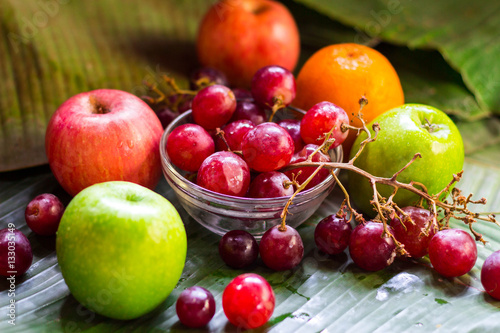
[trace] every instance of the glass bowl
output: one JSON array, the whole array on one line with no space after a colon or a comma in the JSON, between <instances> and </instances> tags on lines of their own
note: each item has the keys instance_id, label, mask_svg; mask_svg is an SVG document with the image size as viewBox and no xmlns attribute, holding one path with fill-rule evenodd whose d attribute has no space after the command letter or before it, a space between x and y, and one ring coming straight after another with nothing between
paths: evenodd
<instances>
[{"instance_id":1,"label":"glass bowl","mask_svg":"<svg viewBox=\"0 0 500 333\"><path fill-rule=\"evenodd\" d=\"M258 239L271 227L281 223L280 216L289 196L274 198L256 198L236 197L217 193L198 186L184 177L185 173L172 164L166 150L166 142L169 135L177 126L188 123L193 123L191 111L187 111L179 116L165 129L160 142L160 150L163 173L168 183L174 191L182 206L192 218L209 230L217 234L222 235L231 230L245 230L252 234ZM324 181L311 189L300 193L295 197L287 215L286 224L295 228L308 219L318 208L335 186L334 176L329 175ZM275 120L296 118L301 119L304 114L302 110L287 108L276 112ZM341 162L343 157L342 145L330 151L330 158L336 162ZM339 170L337 168L334 173L338 174Z\"/></svg>"}]
</instances>

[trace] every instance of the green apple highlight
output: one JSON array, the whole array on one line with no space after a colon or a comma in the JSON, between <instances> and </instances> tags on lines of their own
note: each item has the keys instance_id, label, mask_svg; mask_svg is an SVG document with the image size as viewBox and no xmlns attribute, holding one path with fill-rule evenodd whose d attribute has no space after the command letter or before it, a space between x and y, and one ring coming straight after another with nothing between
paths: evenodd
<instances>
[{"instance_id":1,"label":"green apple highlight","mask_svg":"<svg viewBox=\"0 0 500 333\"><path fill-rule=\"evenodd\" d=\"M373 135L372 125L376 122L381 126L377 139L368 144L353 165L359 167L376 176L385 177L391 177L411 160L417 152L422 155L397 177L398 181L408 183L412 181L423 183L430 194L437 194L453 179L453 175L462 170L464 161L464 149L461 135L453 121L443 112L433 107L419 104L405 104L382 114L367 125ZM373 190L368 180L360 175L350 172L349 177L349 192L352 200L361 211L370 216L376 215L370 202L373 198ZM399 190L393 200L401 207L412 205L418 201L418 196L406 190ZM363 132L356 140L351 151L351 158L355 155L362 141L367 138L367 134ZM384 185L376 185L381 195L387 198L392 194L394 188Z\"/></svg>"},{"instance_id":2,"label":"green apple highlight","mask_svg":"<svg viewBox=\"0 0 500 333\"><path fill-rule=\"evenodd\" d=\"M93 185L83 190L74 197L65 210L57 233L56 248L58 261L65 281L74 297L82 304L91 310L102 315L117 319L133 319L151 311L164 301L174 288L180 277L184 267L187 248L187 239L183 223L177 211L169 201L160 195L142 186L129 182L113 181Z\"/></svg>"}]
</instances>

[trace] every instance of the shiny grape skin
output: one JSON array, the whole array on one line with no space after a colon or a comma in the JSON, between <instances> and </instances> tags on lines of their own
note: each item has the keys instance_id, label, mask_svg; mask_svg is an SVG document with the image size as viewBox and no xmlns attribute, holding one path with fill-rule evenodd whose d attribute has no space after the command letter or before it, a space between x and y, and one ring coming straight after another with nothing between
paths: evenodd
<instances>
[{"instance_id":1,"label":"shiny grape skin","mask_svg":"<svg viewBox=\"0 0 500 333\"><path fill-rule=\"evenodd\" d=\"M379 271L389 266L393 261L396 255L396 246L392 238L388 236L384 237L381 237L384 231L383 224L370 221L364 224L360 224L354 228L351 234L348 247L350 255L355 264L361 268L368 271ZM392 232L392 228L388 226L389 232Z\"/></svg>"},{"instance_id":2,"label":"shiny grape skin","mask_svg":"<svg viewBox=\"0 0 500 333\"><path fill-rule=\"evenodd\" d=\"M6 228L1 230L0 231L0 275L7 276L19 276L25 273L30 267L32 263L33 257L31 245L28 239L20 230ZM12 256L10 252L15 252ZM9 260L9 258L14 258L14 260Z\"/></svg>"},{"instance_id":3,"label":"shiny grape skin","mask_svg":"<svg viewBox=\"0 0 500 333\"><path fill-rule=\"evenodd\" d=\"M219 151L241 151L241 145L242 139L247 132L256 126L249 120L238 120L228 123L220 129L224 132L224 137L226 141L229 146L229 150L226 144L221 137L217 136L215 140L216 150Z\"/></svg>"},{"instance_id":4,"label":"shiny grape skin","mask_svg":"<svg viewBox=\"0 0 500 333\"><path fill-rule=\"evenodd\" d=\"M336 139L330 148L331 149L335 148L344 142L348 135L348 131L341 132L341 123L349 124L349 119L347 113L340 107L330 102L320 102L309 109L301 120L301 137L306 144L315 144L319 145L323 143L325 134L329 132L333 128L335 128L330 137L330 138Z\"/></svg>"},{"instance_id":5,"label":"shiny grape skin","mask_svg":"<svg viewBox=\"0 0 500 333\"><path fill-rule=\"evenodd\" d=\"M192 328L198 328L207 325L214 315L215 314L216 306L214 298L211 292L202 287L196 286L192 286L182 291L177 300L176 305L176 312L181 322L185 325Z\"/></svg>"},{"instance_id":6,"label":"shiny grape skin","mask_svg":"<svg viewBox=\"0 0 500 333\"><path fill-rule=\"evenodd\" d=\"M231 152L222 151L220 152L216 152L205 159L200 167L198 171L197 180L198 185L212 191L223 194L241 197L246 195L250 182L250 171L248 166L242 158Z\"/></svg>"},{"instance_id":7,"label":"shiny grape skin","mask_svg":"<svg viewBox=\"0 0 500 333\"><path fill-rule=\"evenodd\" d=\"M465 231L460 229L445 229L436 233L429 243L429 259L434 269L443 276L448 278L457 277L466 274L473 268L477 258L477 247L475 242L471 235Z\"/></svg>"},{"instance_id":8,"label":"shiny grape skin","mask_svg":"<svg viewBox=\"0 0 500 333\"><path fill-rule=\"evenodd\" d=\"M168 136L166 144L166 150L172 163L179 168L186 171L196 172L207 157L214 153L215 149L214 141L208 132L200 126L195 124L184 124L175 128Z\"/></svg>"},{"instance_id":9,"label":"shiny grape skin","mask_svg":"<svg viewBox=\"0 0 500 333\"><path fill-rule=\"evenodd\" d=\"M264 325L269 319L274 311L275 303L275 295L271 286L264 278L257 274L253 273L246 273L238 276L229 283L224 290L222 297L222 304L224 312L229 321L236 327L244 329L253 329Z\"/></svg>"},{"instance_id":10,"label":"shiny grape skin","mask_svg":"<svg viewBox=\"0 0 500 333\"><path fill-rule=\"evenodd\" d=\"M423 230L427 230L429 223L432 223L432 215L430 211L423 208L409 206L402 208L402 211L409 215L414 224L407 220L402 221L396 217L392 218L391 225L393 229L395 238L404 245L404 249L408 252L411 257L416 258L420 258L426 255L428 251L429 242L436 233L436 229L432 226L430 229L427 236L421 232ZM398 214L402 220L403 220L403 216L399 213Z\"/></svg>"},{"instance_id":11,"label":"shiny grape skin","mask_svg":"<svg viewBox=\"0 0 500 333\"><path fill-rule=\"evenodd\" d=\"M294 188L290 185L286 189L284 183L290 180L285 174L277 171L270 171L268 172L260 173L251 181L248 193L248 197L255 198L273 198L287 196L291 196L294 192Z\"/></svg>"},{"instance_id":12,"label":"shiny grape skin","mask_svg":"<svg viewBox=\"0 0 500 333\"><path fill-rule=\"evenodd\" d=\"M259 253L259 248L255 237L248 232L243 230L231 230L222 237L219 243L219 254L222 260L229 266L233 268L240 269L249 266L255 262Z\"/></svg>"},{"instance_id":13,"label":"shiny grape skin","mask_svg":"<svg viewBox=\"0 0 500 333\"><path fill-rule=\"evenodd\" d=\"M285 171L285 173L291 180L295 175L296 181L300 184L304 183L315 171L317 167L312 166L310 167L305 167L295 168ZM307 159L319 146L312 144L306 144L302 150L294 154L290 163L291 164L302 162L306 161ZM320 169L316 174L306 186L303 191L305 191L310 189L324 181L329 175L329 170L325 168ZM320 151L318 151L312 158L312 162L331 162L331 158Z\"/></svg>"},{"instance_id":14,"label":"shiny grape skin","mask_svg":"<svg viewBox=\"0 0 500 333\"><path fill-rule=\"evenodd\" d=\"M291 136L294 143L294 152L296 153L303 149L305 143L304 143L300 134L300 120L296 119L286 119L279 121L277 124L285 129L290 135Z\"/></svg>"},{"instance_id":15,"label":"shiny grape skin","mask_svg":"<svg viewBox=\"0 0 500 333\"><path fill-rule=\"evenodd\" d=\"M485 290L485 292L495 299L500 300L500 251L496 251L487 257L482 266L481 273L481 282Z\"/></svg>"},{"instance_id":16,"label":"shiny grape skin","mask_svg":"<svg viewBox=\"0 0 500 333\"><path fill-rule=\"evenodd\" d=\"M192 102L192 115L195 123L201 126L208 131L221 127L231 119L236 108L236 100L234 94L228 87L221 85L212 85L204 88L197 93Z\"/></svg>"},{"instance_id":17,"label":"shiny grape skin","mask_svg":"<svg viewBox=\"0 0 500 333\"><path fill-rule=\"evenodd\" d=\"M266 121L266 114L264 110L254 103L250 101L238 101L236 108L230 121L243 120L248 120L252 121L256 126Z\"/></svg>"},{"instance_id":18,"label":"shiny grape skin","mask_svg":"<svg viewBox=\"0 0 500 333\"><path fill-rule=\"evenodd\" d=\"M265 265L270 268L277 271L282 271L291 269L297 266L302 260L304 253L304 246L300 234L293 228L287 225L285 231L280 230L280 224L267 230L262 237L259 245L260 255Z\"/></svg>"},{"instance_id":19,"label":"shiny grape skin","mask_svg":"<svg viewBox=\"0 0 500 333\"><path fill-rule=\"evenodd\" d=\"M316 226L314 236L315 242L318 248L326 254L333 255L341 253L348 247L350 238L352 231L352 227L345 217L340 217L334 214L332 214L321 220Z\"/></svg>"},{"instance_id":20,"label":"shiny grape skin","mask_svg":"<svg viewBox=\"0 0 500 333\"><path fill-rule=\"evenodd\" d=\"M294 149L293 141L287 131L275 123L270 122L266 122L256 126L243 137L242 146L243 157L251 169L260 172L264 172L277 170L289 164L293 155Z\"/></svg>"},{"instance_id":21,"label":"shiny grape skin","mask_svg":"<svg viewBox=\"0 0 500 333\"><path fill-rule=\"evenodd\" d=\"M296 85L294 76L290 71L280 66L274 65L261 67L253 76L251 84L251 92L254 99L257 104L263 107L271 108L274 104L276 98L280 99L282 105L287 106L292 102L296 94Z\"/></svg>"},{"instance_id":22,"label":"shiny grape skin","mask_svg":"<svg viewBox=\"0 0 500 333\"><path fill-rule=\"evenodd\" d=\"M25 210L25 220L32 231L40 235L48 236L55 235L65 208L63 204L58 197L50 193L45 193L37 196L31 201L28 204Z\"/></svg>"}]
</instances>

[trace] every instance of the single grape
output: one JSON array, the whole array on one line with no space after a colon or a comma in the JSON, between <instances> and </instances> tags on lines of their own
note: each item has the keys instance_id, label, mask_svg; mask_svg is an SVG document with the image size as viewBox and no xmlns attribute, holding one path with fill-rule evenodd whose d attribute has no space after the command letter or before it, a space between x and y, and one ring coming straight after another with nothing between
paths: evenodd
<instances>
[{"instance_id":1,"label":"single grape","mask_svg":"<svg viewBox=\"0 0 500 333\"><path fill-rule=\"evenodd\" d=\"M280 230L280 224L267 230L262 237L259 245L260 255L265 265L270 268L277 271L289 270L297 266L302 260L304 253L304 248L302 240L299 233L293 228L287 225L285 231Z\"/></svg>"},{"instance_id":2,"label":"single grape","mask_svg":"<svg viewBox=\"0 0 500 333\"><path fill-rule=\"evenodd\" d=\"M226 141L229 146L229 149L224 141L221 137L217 136L215 140L216 150L219 151L225 150L226 151L241 151L241 147L242 139L246 133L256 126L249 120L238 120L229 123L222 127L222 129L224 132L224 137Z\"/></svg>"},{"instance_id":3,"label":"single grape","mask_svg":"<svg viewBox=\"0 0 500 333\"><path fill-rule=\"evenodd\" d=\"M238 101L235 111L230 121L243 120L248 120L252 121L256 126L266 121L266 114L264 110L254 103L250 101Z\"/></svg>"},{"instance_id":4,"label":"single grape","mask_svg":"<svg viewBox=\"0 0 500 333\"><path fill-rule=\"evenodd\" d=\"M216 84L226 86L230 85L229 84L228 80L225 74L221 71L214 68L208 67L203 67L194 71L190 76L190 86L191 90L197 90L205 87L209 85Z\"/></svg>"},{"instance_id":5,"label":"single grape","mask_svg":"<svg viewBox=\"0 0 500 333\"><path fill-rule=\"evenodd\" d=\"M253 235L246 231L242 230L233 230L226 233L221 239L219 243L219 253L221 258L229 267L240 269L249 266L254 263L258 256L259 250L258 244Z\"/></svg>"},{"instance_id":6,"label":"single grape","mask_svg":"<svg viewBox=\"0 0 500 333\"><path fill-rule=\"evenodd\" d=\"M13 228L7 228L0 230L0 275L7 276L16 275L14 276L19 276L25 273L31 265L33 258L31 246L29 240L21 231Z\"/></svg>"},{"instance_id":7,"label":"single grape","mask_svg":"<svg viewBox=\"0 0 500 333\"><path fill-rule=\"evenodd\" d=\"M330 137L335 140L331 147L331 149L335 148L343 143L347 137L349 131L341 132L341 123L349 124L349 119L347 113L340 107L330 102L320 102L307 111L301 121L301 136L305 143L311 144L310 143L319 145L323 143L325 134L329 132L333 127L334 129Z\"/></svg>"},{"instance_id":8,"label":"single grape","mask_svg":"<svg viewBox=\"0 0 500 333\"><path fill-rule=\"evenodd\" d=\"M292 102L296 94L296 85L294 76L290 71L282 67L275 65L267 66L260 69L254 74L251 84L251 92L255 102L261 106L270 108L275 104L276 100L280 101L282 105L287 106Z\"/></svg>"},{"instance_id":9,"label":"single grape","mask_svg":"<svg viewBox=\"0 0 500 333\"><path fill-rule=\"evenodd\" d=\"M215 314L216 306L214 298L211 292L202 287L196 286L192 286L182 291L177 300L176 305L176 312L181 323L191 328L198 328L207 325L214 315Z\"/></svg>"},{"instance_id":10,"label":"single grape","mask_svg":"<svg viewBox=\"0 0 500 333\"><path fill-rule=\"evenodd\" d=\"M229 321L236 327L246 329L253 329L263 325L271 318L275 305L275 297L273 289L267 281L260 275L253 273L246 273L238 276L229 283L224 290L222 297L222 304L224 312Z\"/></svg>"},{"instance_id":11,"label":"single grape","mask_svg":"<svg viewBox=\"0 0 500 333\"><path fill-rule=\"evenodd\" d=\"M196 172L207 157L214 153L215 149L214 141L208 132L200 126L195 124L184 124L175 128L168 136L166 146L166 151L174 165L183 170L192 172Z\"/></svg>"},{"instance_id":12,"label":"single grape","mask_svg":"<svg viewBox=\"0 0 500 333\"><path fill-rule=\"evenodd\" d=\"M440 274L448 278L457 277L466 274L473 268L477 258L477 249L475 241L470 234L460 229L445 229L436 233L429 243L429 259L434 269Z\"/></svg>"},{"instance_id":13,"label":"single grape","mask_svg":"<svg viewBox=\"0 0 500 333\"><path fill-rule=\"evenodd\" d=\"M487 257L483 264L481 271L481 282L487 293L492 297L500 301L500 251L496 251Z\"/></svg>"},{"instance_id":14,"label":"single grape","mask_svg":"<svg viewBox=\"0 0 500 333\"><path fill-rule=\"evenodd\" d=\"M340 217L335 214L332 214L321 220L316 226L314 234L315 243L319 249L327 254L332 255L342 253L348 246L350 237L352 232L352 228L345 216Z\"/></svg>"},{"instance_id":15,"label":"single grape","mask_svg":"<svg viewBox=\"0 0 500 333\"><path fill-rule=\"evenodd\" d=\"M289 196L293 194L294 192L293 186L285 187L284 183L287 181L290 182L290 180L284 173L276 171L270 171L268 172L260 173L251 181L248 193L248 197L255 198L274 198L278 197Z\"/></svg>"},{"instance_id":16,"label":"single grape","mask_svg":"<svg viewBox=\"0 0 500 333\"><path fill-rule=\"evenodd\" d=\"M192 102L192 115L195 123L201 126L207 130L212 130L222 126L230 120L236 108L236 100L232 91L224 85L212 85L204 88L197 93Z\"/></svg>"},{"instance_id":17,"label":"single grape","mask_svg":"<svg viewBox=\"0 0 500 333\"><path fill-rule=\"evenodd\" d=\"M277 124L285 129L290 135L291 136L294 143L295 153L299 152L303 148L305 144L302 139L300 132L300 127L301 121L297 119L286 119L279 121Z\"/></svg>"},{"instance_id":18,"label":"single grape","mask_svg":"<svg viewBox=\"0 0 500 333\"><path fill-rule=\"evenodd\" d=\"M165 106L164 106L157 110L156 109L156 114L160 121L164 130L179 114L179 113L172 111L169 107Z\"/></svg>"},{"instance_id":19,"label":"single grape","mask_svg":"<svg viewBox=\"0 0 500 333\"><path fill-rule=\"evenodd\" d=\"M199 169L197 177L197 185L218 193L242 197L246 195L250 182L250 172L248 166L242 158L231 152L222 151L220 152L216 152L205 159Z\"/></svg>"},{"instance_id":20,"label":"single grape","mask_svg":"<svg viewBox=\"0 0 500 333\"><path fill-rule=\"evenodd\" d=\"M350 255L355 264L361 268L370 271L377 271L385 268L392 263L396 255L396 246L392 238L387 235L382 236L384 231L383 224L370 221L364 224L360 224L354 228L351 234L348 247ZM391 227L388 226L389 232L393 232Z\"/></svg>"},{"instance_id":21,"label":"single grape","mask_svg":"<svg viewBox=\"0 0 500 333\"><path fill-rule=\"evenodd\" d=\"M254 100L250 91L244 88L242 88L236 87L238 88L233 88L232 90L238 102L241 101L247 101L251 102Z\"/></svg>"},{"instance_id":22,"label":"single grape","mask_svg":"<svg viewBox=\"0 0 500 333\"><path fill-rule=\"evenodd\" d=\"M304 183L315 171L318 167L301 167L299 168L295 168L285 171L285 174L291 179L295 177L297 182L300 184ZM307 159L319 146L312 144L306 144L302 150L294 154L290 163L291 164L302 162L306 161ZM329 170L323 167L311 180L304 189L304 191L310 189L324 181L329 175ZM313 162L331 162L330 157L319 150L316 154L314 154L311 160Z\"/></svg>"},{"instance_id":23,"label":"single grape","mask_svg":"<svg viewBox=\"0 0 500 333\"><path fill-rule=\"evenodd\" d=\"M64 206L58 197L49 193L45 193L37 196L31 201L28 204L25 210L25 220L32 231L40 235L55 235L65 208Z\"/></svg>"},{"instance_id":24,"label":"single grape","mask_svg":"<svg viewBox=\"0 0 500 333\"><path fill-rule=\"evenodd\" d=\"M287 131L275 123L266 122L256 126L243 137L242 146L243 157L251 169L260 172L265 172L279 169L287 165L290 161L293 155L294 149L293 141Z\"/></svg>"},{"instance_id":25,"label":"single grape","mask_svg":"<svg viewBox=\"0 0 500 333\"><path fill-rule=\"evenodd\" d=\"M432 220L432 215L430 211L422 208L409 206L402 208L402 211L409 215L411 221L406 219L404 221L402 214L398 213L399 219L395 216L390 223L394 231L394 235L397 240L403 244L405 249L411 257L418 258L425 256L428 252L429 242L436 233L436 229L432 226L427 235L424 234Z\"/></svg>"}]
</instances>

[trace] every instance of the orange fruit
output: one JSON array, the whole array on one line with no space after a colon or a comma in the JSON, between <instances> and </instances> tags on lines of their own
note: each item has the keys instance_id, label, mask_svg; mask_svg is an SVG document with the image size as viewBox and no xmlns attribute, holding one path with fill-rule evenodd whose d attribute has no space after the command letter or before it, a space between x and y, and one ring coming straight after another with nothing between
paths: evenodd
<instances>
[{"instance_id":1,"label":"orange fruit","mask_svg":"<svg viewBox=\"0 0 500 333\"><path fill-rule=\"evenodd\" d=\"M361 122L356 116L360 108L359 101L363 96L369 101L362 110L363 118L367 124L380 114L393 108L404 104L404 95L399 78L395 70L387 58L375 49L363 45L350 43L334 44L320 49L309 58L301 69L296 79L297 89L296 97L293 104L303 110L307 110L317 103L324 101L329 101L343 108L349 116L351 125L361 127ZM356 136L356 131L350 131L348 138L343 145L346 156L349 156L349 151Z\"/></svg>"}]
</instances>

